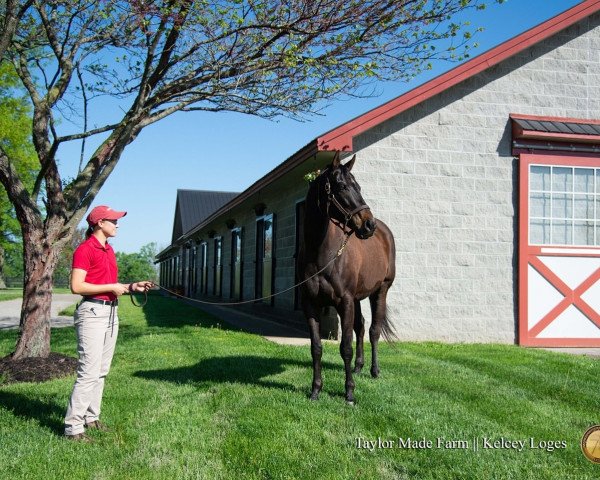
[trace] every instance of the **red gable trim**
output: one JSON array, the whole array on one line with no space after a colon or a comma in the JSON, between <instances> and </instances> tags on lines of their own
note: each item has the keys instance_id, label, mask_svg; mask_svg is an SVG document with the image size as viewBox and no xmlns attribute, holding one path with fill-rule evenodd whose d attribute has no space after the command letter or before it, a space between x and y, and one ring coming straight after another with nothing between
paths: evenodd
<instances>
[{"instance_id":1,"label":"red gable trim","mask_svg":"<svg viewBox=\"0 0 600 480\"><path fill-rule=\"evenodd\" d=\"M353 137L391 118L506 59L547 38L589 16L600 10L600 0L587 0L572 8L476 57L393 100L362 115L326 133L317 139L318 150L329 150L350 151L354 148L352 142Z\"/></svg>"}]
</instances>

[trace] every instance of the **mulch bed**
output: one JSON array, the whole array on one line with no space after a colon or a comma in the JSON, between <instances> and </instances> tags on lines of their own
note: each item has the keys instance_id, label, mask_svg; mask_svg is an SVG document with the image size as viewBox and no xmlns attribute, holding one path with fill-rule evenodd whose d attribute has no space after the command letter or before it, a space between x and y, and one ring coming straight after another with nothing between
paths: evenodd
<instances>
[{"instance_id":1,"label":"mulch bed","mask_svg":"<svg viewBox=\"0 0 600 480\"><path fill-rule=\"evenodd\" d=\"M19 382L42 382L76 373L77 359L72 357L56 353L50 353L48 357L44 358L36 357L12 361L10 356L5 357L0 359L0 385Z\"/></svg>"}]
</instances>

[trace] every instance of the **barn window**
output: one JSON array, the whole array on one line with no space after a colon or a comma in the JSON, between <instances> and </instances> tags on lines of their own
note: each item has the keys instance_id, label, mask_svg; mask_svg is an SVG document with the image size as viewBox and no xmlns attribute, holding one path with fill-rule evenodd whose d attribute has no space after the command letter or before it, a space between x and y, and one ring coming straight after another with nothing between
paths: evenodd
<instances>
[{"instance_id":1,"label":"barn window","mask_svg":"<svg viewBox=\"0 0 600 480\"><path fill-rule=\"evenodd\" d=\"M189 266L189 272L188 295L190 296L196 293L197 289L197 246L193 245L190 249Z\"/></svg>"},{"instance_id":2,"label":"barn window","mask_svg":"<svg viewBox=\"0 0 600 480\"><path fill-rule=\"evenodd\" d=\"M208 246L206 242L201 242L200 247L200 256L199 260L200 276L200 294L207 294L208 290Z\"/></svg>"},{"instance_id":3,"label":"barn window","mask_svg":"<svg viewBox=\"0 0 600 480\"><path fill-rule=\"evenodd\" d=\"M255 292L256 298L267 297L273 293L275 260L274 253L274 235L275 231L274 224L274 214L264 215L257 219L256 226L256 261L255 284ZM273 306L273 298L265 301Z\"/></svg>"},{"instance_id":4,"label":"barn window","mask_svg":"<svg viewBox=\"0 0 600 480\"><path fill-rule=\"evenodd\" d=\"M242 228L234 228L231 232L231 266L230 279L231 283L230 288L230 297L237 300L241 300L242 296Z\"/></svg>"},{"instance_id":5,"label":"barn window","mask_svg":"<svg viewBox=\"0 0 600 480\"><path fill-rule=\"evenodd\" d=\"M220 296L222 292L222 237L216 237L214 240L213 275L213 295Z\"/></svg>"},{"instance_id":6,"label":"barn window","mask_svg":"<svg viewBox=\"0 0 600 480\"><path fill-rule=\"evenodd\" d=\"M295 234L295 252L294 259L297 259L299 254L301 242L303 238L304 234L304 226L305 212L306 208L305 201L301 201L296 204L296 221L295 225L296 229ZM300 309L301 304L300 295L300 288L294 288L294 309ZM295 272L295 278L299 278L297 268L297 262L295 262L296 271Z\"/></svg>"},{"instance_id":7,"label":"barn window","mask_svg":"<svg viewBox=\"0 0 600 480\"><path fill-rule=\"evenodd\" d=\"M530 243L540 245L558 245L591 246L598 245L600 241L600 170L593 168L581 168L557 165L538 165L532 164L530 168L529 204L530 208L529 217Z\"/></svg>"}]
</instances>

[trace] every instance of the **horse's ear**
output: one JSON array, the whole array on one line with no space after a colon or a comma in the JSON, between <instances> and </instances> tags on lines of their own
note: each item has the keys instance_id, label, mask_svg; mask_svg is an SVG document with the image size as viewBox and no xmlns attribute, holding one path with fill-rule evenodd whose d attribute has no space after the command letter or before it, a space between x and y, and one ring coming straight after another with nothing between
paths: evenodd
<instances>
[{"instance_id":1,"label":"horse's ear","mask_svg":"<svg viewBox=\"0 0 600 480\"><path fill-rule=\"evenodd\" d=\"M340 165L341 163L339 155L339 151L336 151L336 152L332 161L332 170L333 170L337 169Z\"/></svg>"},{"instance_id":2,"label":"horse's ear","mask_svg":"<svg viewBox=\"0 0 600 480\"><path fill-rule=\"evenodd\" d=\"M356 154L355 154L350 161L345 164L346 168L347 166L348 171L351 171L355 162L356 158Z\"/></svg>"}]
</instances>

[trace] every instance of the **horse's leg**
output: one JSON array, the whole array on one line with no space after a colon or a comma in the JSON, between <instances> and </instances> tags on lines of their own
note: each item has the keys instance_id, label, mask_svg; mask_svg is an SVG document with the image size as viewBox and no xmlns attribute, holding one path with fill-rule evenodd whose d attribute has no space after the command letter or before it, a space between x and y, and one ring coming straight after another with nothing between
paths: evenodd
<instances>
[{"instance_id":1,"label":"horse's leg","mask_svg":"<svg viewBox=\"0 0 600 480\"><path fill-rule=\"evenodd\" d=\"M354 313L355 307L353 298L344 298L341 303L338 309L342 324L342 337L340 345L340 353L344 362L346 380L345 385L346 403L354 405L354 390L355 386L352 375L352 363L353 349L352 345L353 337Z\"/></svg>"},{"instance_id":2,"label":"horse's leg","mask_svg":"<svg viewBox=\"0 0 600 480\"><path fill-rule=\"evenodd\" d=\"M386 309L386 298L389 285L384 283L379 290L374 293L369 297L371 306L372 316L372 322L369 333L372 351L372 357L371 374L373 378L377 378L380 372L378 358L378 344L382 329L383 322L385 321Z\"/></svg>"},{"instance_id":3,"label":"horse's leg","mask_svg":"<svg viewBox=\"0 0 600 480\"><path fill-rule=\"evenodd\" d=\"M364 335L365 331L364 324L364 319L361 312L360 300L355 300L354 305L354 330L356 337L356 355L354 373L360 373L364 365Z\"/></svg>"},{"instance_id":4,"label":"horse's leg","mask_svg":"<svg viewBox=\"0 0 600 480\"><path fill-rule=\"evenodd\" d=\"M307 301L305 301L303 307L306 318L308 323L311 342L311 353L313 364L313 375L312 388L310 398L312 400L317 400L319 396L322 386L321 360L322 356L322 345L320 333L320 314L318 309L314 307Z\"/></svg>"}]
</instances>

